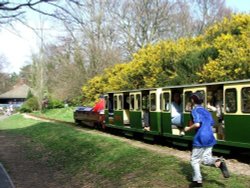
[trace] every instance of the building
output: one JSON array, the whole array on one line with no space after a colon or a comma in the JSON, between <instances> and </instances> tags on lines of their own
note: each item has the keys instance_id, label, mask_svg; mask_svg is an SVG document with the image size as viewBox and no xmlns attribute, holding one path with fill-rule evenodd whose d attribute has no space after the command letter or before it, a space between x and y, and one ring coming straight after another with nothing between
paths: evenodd
<instances>
[{"instance_id":1,"label":"building","mask_svg":"<svg viewBox=\"0 0 250 188\"><path fill-rule=\"evenodd\" d=\"M15 87L11 90L4 93L0 95L0 104L19 103L19 104L24 102L27 99L28 95L28 94L31 90L31 88L25 84L20 84L15 86L13 86Z\"/></svg>"}]
</instances>

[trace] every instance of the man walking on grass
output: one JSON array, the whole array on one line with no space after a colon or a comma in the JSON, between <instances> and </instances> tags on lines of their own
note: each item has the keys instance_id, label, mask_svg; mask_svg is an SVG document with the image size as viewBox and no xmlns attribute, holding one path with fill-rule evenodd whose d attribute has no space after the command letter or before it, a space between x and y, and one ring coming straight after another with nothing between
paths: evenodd
<instances>
[{"instance_id":1,"label":"man walking on grass","mask_svg":"<svg viewBox=\"0 0 250 188\"><path fill-rule=\"evenodd\" d=\"M191 113L193 122L191 126L185 127L185 132L195 129L196 133L193 140L193 146L191 158L191 163L193 170L193 181L189 187L202 187L202 176L200 170L200 165L201 161L204 165L214 166L221 169L222 173L225 178L229 178L229 173L224 159L212 157L212 149L216 142L213 132L212 128L214 124L214 121L209 111L205 109L202 105L203 99L201 92L196 92L191 95L191 101L194 107Z\"/></svg>"}]
</instances>

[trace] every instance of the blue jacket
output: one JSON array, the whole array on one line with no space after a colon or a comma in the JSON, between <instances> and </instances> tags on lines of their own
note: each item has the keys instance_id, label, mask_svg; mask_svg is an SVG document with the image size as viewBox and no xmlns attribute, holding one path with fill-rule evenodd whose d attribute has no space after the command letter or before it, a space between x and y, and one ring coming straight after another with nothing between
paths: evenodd
<instances>
[{"instance_id":1,"label":"blue jacket","mask_svg":"<svg viewBox=\"0 0 250 188\"><path fill-rule=\"evenodd\" d=\"M201 127L197 128L196 133L193 140L193 146L198 147L210 147L216 144L216 142L215 138L213 134L213 129L214 121L209 111L204 108L203 106L199 105L197 105L192 111L191 113L193 120L194 123L200 123L200 126Z\"/></svg>"}]
</instances>

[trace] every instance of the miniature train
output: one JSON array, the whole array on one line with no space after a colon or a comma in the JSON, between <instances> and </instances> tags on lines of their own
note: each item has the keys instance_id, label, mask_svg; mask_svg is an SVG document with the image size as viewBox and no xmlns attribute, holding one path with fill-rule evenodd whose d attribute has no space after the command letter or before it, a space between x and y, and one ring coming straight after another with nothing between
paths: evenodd
<instances>
[{"instance_id":1,"label":"miniature train","mask_svg":"<svg viewBox=\"0 0 250 188\"><path fill-rule=\"evenodd\" d=\"M99 113L93 112L87 112L80 115L76 109L75 116L75 122L84 121L92 121L104 128L109 128L118 130L127 135L133 136L138 134L143 136L144 138L153 140L157 137L161 137L174 144L190 148L194 131L181 136L181 129L171 123L171 104L173 100L173 95L178 92L181 96L183 113L183 126L187 126L191 118L190 113L192 109L190 105L190 94L198 91L202 93L204 97L203 106L210 110L216 123L214 126L214 135L218 142L213 150L221 153L240 152L250 152L250 80L241 80L239 81L232 81L202 84L173 86L157 88L140 89L109 92L104 95L105 101L105 105L104 114L99 115ZM95 116L94 120L90 118Z\"/></svg>"}]
</instances>

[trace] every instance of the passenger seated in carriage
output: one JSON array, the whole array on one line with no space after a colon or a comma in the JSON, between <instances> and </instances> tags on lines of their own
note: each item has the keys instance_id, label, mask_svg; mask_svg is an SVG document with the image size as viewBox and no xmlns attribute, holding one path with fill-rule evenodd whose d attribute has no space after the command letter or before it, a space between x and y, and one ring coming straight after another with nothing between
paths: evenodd
<instances>
[{"instance_id":1,"label":"passenger seated in carriage","mask_svg":"<svg viewBox=\"0 0 250 188\"><path fill-rule=\"evenodd\" d=\"M208 110L215 112L216 112L216 117L217 121L215 126L217 130L217 138L223 140L224 138L224 130L223 109L223 91L221 90L219 90L213 94L211 91L208 92L207 97L207 106Z\"/></svg>"},{"instance_id":2,"label":"passenger seated in carriage","mask_svg":"<svg viewBox=\"0 0 250 188\"><path fill-rule=\"evenodd\" d=\"M150 131L149 118L149 97L148 95L144 95L142 98L142 108L143 112L142 123L143 130L148 131Z\"/></svg>"},{"instance_id":3,"label":"passenger seated in carriage","mask_svg":"<svg viewBox=\"0 0 250 188\"><path fill-rule=\"evenodd\" d=\"M177 127L180 131L180 135L184 135L183 126L184 122L183 121L183 105L182 105L180 93L177 92L173 94L173 100L171 104L171 122L173 127Z\"/></svg>"}]
</instances>

